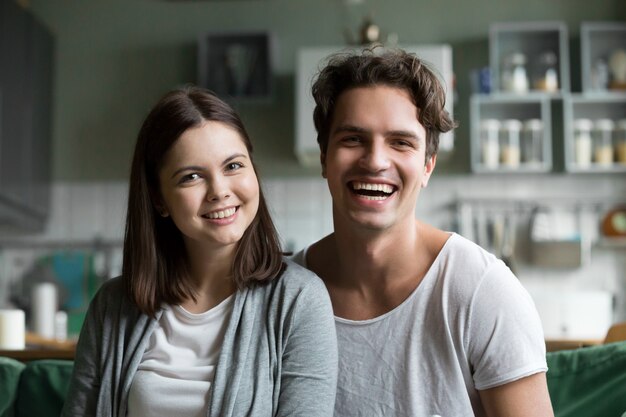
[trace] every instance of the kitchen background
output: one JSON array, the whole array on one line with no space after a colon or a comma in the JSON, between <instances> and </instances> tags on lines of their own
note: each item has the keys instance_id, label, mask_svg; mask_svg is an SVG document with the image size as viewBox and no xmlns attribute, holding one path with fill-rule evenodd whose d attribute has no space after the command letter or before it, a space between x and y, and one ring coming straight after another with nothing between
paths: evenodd
<instances>
[{"instance_id":1,"label":"kitchen background","mask_svg":"<svg viewBox=\"0 0 626 417\"><path fill-rule=\"evenodd\" d=\"M601 339L612 322L626 320L626 242L605 237L600 224L608 211L626 202L626 174L622 171L600 173L570 172L565 167L562 135L554 134L554 167L546 173L476 173L470 155L470 99L474 86L470 75L489 65L489 27L496 22L557 21L566 26L572 92L581 91L580 25L585 21L626 22L626 2L619 0L596 0L592 7L584 0L491 0L420 2L404 0L230 0L199 1L132 0L33 0L20 2L54 37L52 79L49 207L44 204L47 217L41 225L29 227L27 214L18 222L0 221L0 308L9 304L28 305L29 286L39 281L56 280L67 285L63 300L70 313L70 330L76 330L89 297L101 280L120 273L128 171L136 134L148 110L167 89L198 80L198 42L208 33L271 33L271 94L261 99L232 99L256 145L255 155L269 203L286 248L296 250L332 231L331 198L316 166L302 166L295 154L297 57L300 50L313 47L342 47L350 34L355 39L364 20L371 19L381 31L381 38L405 45L450 44L455 77L454 116L459 122L452 150L443 152L429 187L421 195L416 215L438 227L462 233L507 260L538 305L547 338Z\"/></svg>"}]
</instances>

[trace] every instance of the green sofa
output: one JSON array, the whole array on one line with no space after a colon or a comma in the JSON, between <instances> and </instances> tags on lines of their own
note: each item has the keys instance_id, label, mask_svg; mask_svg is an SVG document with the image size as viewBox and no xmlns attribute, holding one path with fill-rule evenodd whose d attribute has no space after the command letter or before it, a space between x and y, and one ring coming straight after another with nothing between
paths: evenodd
<instances>
[{"instance_id":1,"label":"green sofa","mask_svg":"<svg viewBox=\"0 0 626 417\"><path fill-rule=\"evenodd\" d=\"M550 394L556 417L626 417L626 341L612 344L548 353L547 360L549 368L548 374L548 383ZM23 364L12 359L0 357L0 417L55 417L59 415L68 387L73 365L72 361L52 360L40 360Z\"/></svg>"}]
</instances>

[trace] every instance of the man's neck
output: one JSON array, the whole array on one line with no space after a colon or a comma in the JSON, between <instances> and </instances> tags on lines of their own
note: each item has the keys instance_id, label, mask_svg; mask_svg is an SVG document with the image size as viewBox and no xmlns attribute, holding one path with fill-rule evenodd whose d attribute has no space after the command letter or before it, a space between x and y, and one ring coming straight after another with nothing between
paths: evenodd
<instances>
[{"instance_id":1,"label":"man's neck","mask_svg":"<svg viewBox=\"0 0 626 417\"><path fill-rule=\"evenodd\" d=\"M309 267L324 280L331 296L336 316L359 320L376 317L394 308L407 298L419 284L445 241L445 233L412 219L411 225L397 225L396 229L372 233L356 233L348 228L336 227L335 233L327 237L311 247L307 261Z\"/></svg>"}]
</instances>

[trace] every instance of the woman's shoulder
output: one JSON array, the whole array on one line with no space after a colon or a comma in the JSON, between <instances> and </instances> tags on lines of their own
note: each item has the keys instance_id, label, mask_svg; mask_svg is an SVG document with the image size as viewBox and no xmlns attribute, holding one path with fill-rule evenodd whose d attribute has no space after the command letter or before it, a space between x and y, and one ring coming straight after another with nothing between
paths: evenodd
<instances>
[{"instance_id":1,"label":"woman's shoulder","mask_svg":"<svg viewBox=\"0 0 626 417\"><path fill-rule=\"evenodd\" d=\"M116 277L105 280L96 293L92 302L103 305L118 305L121 303L125 303L128 299L126 294L124 282L121 276Z\"/></svg>"}]
</instances>

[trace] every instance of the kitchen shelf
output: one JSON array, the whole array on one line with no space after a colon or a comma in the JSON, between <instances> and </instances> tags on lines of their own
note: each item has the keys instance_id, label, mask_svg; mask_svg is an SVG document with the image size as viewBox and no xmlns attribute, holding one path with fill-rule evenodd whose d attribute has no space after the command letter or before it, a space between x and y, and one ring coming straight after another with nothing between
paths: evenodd
<instances>
[{"instance_id":1,"label":"kitchen shelf","mask_svg":"<svg viewBox=\"0 0 626 417\"><path fill-rule=\"evenodd\" d=\"M490 68L492 76L493 94L507 93L506 68L505 61L509 60L516 54L523 54L526 62L520 66L525 68L529 86L528 94L535 92L547 93L542 89L538 89L534 82L539 69L541 57L550 52L556 61L553 65L557 73L557 88L549 94L557 96L570 91L568 36L566 25L562 22L549 22L535 21L531 22L503 22L495 23L490 26L489 43Z\"/></svg>"},{"instance_id":2,"label":"kitchen shelf","mask_svg":"<svg viewBox=\"0 0 626 417\"><path fill-rule=\"evenodd\" d=\"M549 172L552 168L551 100L547 94L540 95L526 95L522 96L504 95L487 96L483 95L475 95L471 97L470 114L471 130L470 134L471 166L473 172L478 173L542 173ZM533 162L528 162L525 157L525 153L521 152L520 164L516 166L508 166L498 162L502 159L500 150L497 151L498 164L487 163L484 144L481 137L481 125L484 121L490 119L500 121L513 119L522 122L536 118L542 122L542 128L541 160ZM522 131L519 144L520 150L524 149L526 137ZM502 137L503 133L500 128L498 138Z\"/></svg>"},{"instance_id":3,"label":"kitchen shelf","mask_svg":"<svg viewBox=\"0 0 626 417\"><path fill-rule=\"evenodd\" d=\"M588 94L598 92L622 95L626 95L626 82L618 85L609 67L609 62L613 54L620 49L626 53L626 23L620 22L582 22L580 31L581 43L581 63L582 85L583 92Z\"/></svg>"},{"instance_id":4,"label":"kitchen shelf","mask_svg":"<svg viewBox=\"0 0 626 417\"><path fill-rule=\"evenodd\" d=\"M575 139L574 124L577 119L588 119L592 121L603 119L609 119L615 121L626 118L626 95L602 94L573 94L564 98L563 103L564 108L563 111L565 167L568 172L585 173L626 173L626 164L615 162L611 164L599 164L592 161L590 164L582 166L576 163L575 152Z\"/></svg>"}]
</instances>

